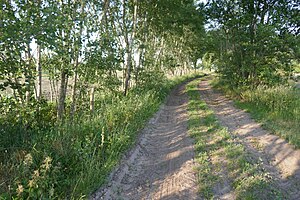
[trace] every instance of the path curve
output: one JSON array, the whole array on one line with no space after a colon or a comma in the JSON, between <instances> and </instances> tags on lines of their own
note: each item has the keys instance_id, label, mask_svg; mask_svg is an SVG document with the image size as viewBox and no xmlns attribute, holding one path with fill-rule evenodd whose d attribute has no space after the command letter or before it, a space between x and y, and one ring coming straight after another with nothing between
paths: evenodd
<instances>
[{"instance_id":1,"label":"path curve","mask_svg":"<svg viewBox=\"0 0 300 200\"><path fill-rule=\"evenodd\" d=\"M246 147L247 151L257 158L261 159L265 168L272 176L277 187L282 190L287 199L300 199L300 150L296 150L293 146L289 144L283 139L275 135L273 135L261 127L261 125L251 118L249 114L242 110L234 107L234 103L219 92L211 88L209 84L209 80L204 80L200 82L199 87L201 97L214 112L223 127L227 127L230 132L239 139L240 142Z\"/></svg>"},{"instance_id":2,"label":"path curve","mask_svg":"<svg viewBox=\"0 0 300 200\"><path fill-rule=\"evenodd\" d=\"M170 94L165 105L161 107L160 111L150 121L146 127L142 132L137 144L135 148L131 150L122 162L119 168L112 173L110 183L106 186L94 194L90 199L103 199L107 200L112 199L128 199L132 200L139 199L158 199L162 200L166 199L170 200L187 199L197 199L197 181L194 169L195 165L194 156L194 141L188 136L187 125L188 116L187 109L188 96L185 92L185 84L181 84L175 89Z\"/></svg>"}]
</instances>

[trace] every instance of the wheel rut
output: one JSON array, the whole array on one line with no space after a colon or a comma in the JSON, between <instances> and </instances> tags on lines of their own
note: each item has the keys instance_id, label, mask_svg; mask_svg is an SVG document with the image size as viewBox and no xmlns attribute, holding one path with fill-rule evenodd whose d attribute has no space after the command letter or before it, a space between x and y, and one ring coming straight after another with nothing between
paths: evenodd
<instances>
[{"instance_id":1,"label":"wheel rut","mask_svg":"<svg viewBox=\"0 0 300 200\"><path fill-rule=\"evenodd\" d=\"M254 121L249 114L242 110L234 107L233 102L217 91L212 89L209 84L209 80L204 80L200 82L199 87L201 97L214 112L222 126L227 127L234 137L237 137L238 141L245 146L247 150L252 156L261 160L264 167L270 174L276 187L283 193L285 199L300 199L300 150L298 150L284 140L275 135L270 134L269 132L262 128L260 124Z\"/></svg>"},{"instance_id":2,"label":"wheel rut","mask_svg":"<svg viewBox=\"0 0 300 200\"><path fill-rule=\"evenodd\" d=\"M185 84L182 84L173 90L167 99L166 104L162 106L158 113L153 117L141 133L136 146L131 151L127 153L120 166L111 174L109 184L102 188L89 198L92 199L168 199L172 200L183 199L198 199L197 194L197 180L194 169L196 165L194 159L194 141L188 136L187 125L188 116L187 113L187 107L188 97L185 93Z\"/></svg>"}]
</instances>

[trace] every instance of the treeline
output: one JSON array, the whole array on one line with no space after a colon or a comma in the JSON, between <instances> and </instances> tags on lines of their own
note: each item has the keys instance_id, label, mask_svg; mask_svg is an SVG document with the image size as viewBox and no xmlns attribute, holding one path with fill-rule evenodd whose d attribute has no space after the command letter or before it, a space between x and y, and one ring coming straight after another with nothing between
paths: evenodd
<instances>
[{"instance_id":1,"label":"treeline","mask_svg":"<svg viewBox=\"0 0 300 200\"><path fill-rule=\"evenodd\" d=\"M13 98L23 105L29 102L42 99L45 92L51 93L52 100L57 103L57 120L63 119L66 113L66 100L70 101L70 107L67 114L73 117L80 105L85 102L90 101L90 108L93 112L93 100L96 91L122 91L126 95L130 87L134 85L139 86L155 82L160 79L165 72L169 71L173 72L177 69L188 69L199 56L199 46L197 42L200 35L204 33L202 12L197 11L193 1L153 1L119 0L90 1L82 0L66 1L41 0L37 1L4 1L1 5L1 26L0 86L2 90L9 88L13 90ZM49 79L49 86L43 85L45 78ZM45 87L50 87L50 91L46 91Z\"/></svg>"},{"instance_id":2,"label":"treeline","mask_svg":"<svg viewBox=\"0 0 300 200\"><path fill-rule=\"evenodd\" d=\"M205 7L206 19L212 22L206 33L207 43L205 44L207 52L204 57L204 64L217 70L219 77L217 87L223 89L223 91L239 101L239 105L252 113L252 117L258 120L268 129L273 133L282 137L299 148L300 144L300 117L300 92L299 88L294 87L293 74L299 70L300 64L300 28L299 1L291 0L254 0L244 1L240 0L230 1L224 1L210 0Z\"/></svg>"},{"instance_id":3,"label":"treeline","mask_svg":"<svg viewBox=\"0 0 300 200\"><path fill-rule=\"evenodd\" d=\"M262 84L271 85L286 82L291 76L296 67L299 66L300 54L299 19L299 2L292 0L256 0L244 1L240 0L232 1L222 1L210 0L205 8L207 20L209 20L211 25L207 33L207 42L206 49L209 53L207 57L211 59L211 65L220 72L222 80L234 88L243 86L254 88Z\"/></svg>"}]
</instances>

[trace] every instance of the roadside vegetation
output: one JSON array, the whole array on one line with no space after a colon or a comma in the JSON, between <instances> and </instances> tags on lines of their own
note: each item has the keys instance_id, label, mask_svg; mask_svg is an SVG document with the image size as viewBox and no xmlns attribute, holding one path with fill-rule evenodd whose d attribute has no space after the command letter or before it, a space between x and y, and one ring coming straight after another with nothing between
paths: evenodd
<instances>
[{"instance_id":1,"label":"roadside vegetation","mask_svg":"<svg viewBox=\"0 0 300 200\"><path fill-rule=\"evenodd\" d=\"M242 1L209 1L208 5L206 9L209 19L215 22L215 28L207 32L208 41L213 41L213 45L209 46L207 50L208 57L209 62L205 62L217 73L219 83L217 84L223 91L239 100L239 105L248 110L268 128L273 132L281 136L299 148L300 147L299 90L289 86L287 84L299 85L297 78L299 70L300 56L300 43L299 26L296 22L300 18L295 14L300 11L293 0L288 0L283 2L271 1L264 2L260 1L250 1L246 3ZM270 12L271 7L275 12Z\"/></svg>"},{"instance_id":2,"label":"roadside vegetation","mask_svg":"<svg viewBox=\"0 0 300 200\"><path fill-rule=\"evenodd\" d=\"M292 86L284 85L271 86L261 85L256 88L251 89L239 88L230 88L230 86L225 84L220 81L216 81L212 84L217 88L220 89L232 98L236 100L235 102L237 106L241 108L246 110L251 113L252 117L261 122L265 128L269 129L271 132L280 136L300 149L300 89Z\"/></svg>"},{"instance_id":3,"label":"roadside vegetation","mask_svg":"<svg viewBox=\"0 0 300 200\"><path fill-rule=\"evenodd\" d=\"M198 164L196 170L198 177L199 192L202 197L206 199L212 199L215 197L220 197L222 189L226 189L225 193L227 193L238 199L268 199L273 198L281 199L282 197L280 191L273 186L272 180L261 164L260 160L247 152L245 148L233 134L229 133L227 129L219 124L212 110L201 99L198 89L199 79L198 79L188 83L186 90L189 96L188 110L189 118L189 133L195 140L196 160Z\"/></svg>"},{"instance_id":4,"label":"roadside vegetation","mask_svg":"<svg viewBox=\"0 0 300 200\"><path fill-rule=\"evenodd\" d=\"M203 40L196 40L204 34L204 21L203 12L197 9L193 1L170 0L147 2L132 0L79 1L75 0L65 1L48 0L34 1L23 1L13 0L3 2L0 6L0 180L0 199L74 199L85 198L104 183L108 174L118 162L120 157L134 142L137 133L158 108L171 88L178 82L165 78L186 74L197 70L195 63L204 51L199 49ZM168 19L164 17L168 12Z\"/></svg>"},{"instance_id":5,"label":"roadside vegetation","mask_svg":"<svg viewBox=\"0 0 300 200\"><path fill-rule=\"evenodd\" d=\"M138 132L144 125L147 120L156 112L170 90L176 85L197 75L185 76L179 78L162 80L155 85L149 86L145 86L145 88L133 88L127 96L120 94L108 95L96 101L97 105L93 116L83 116L75 122L65 123L61 125L49 126L45 129L36 126L25 128L21 125L10 126L8 119L1 118L1 124L2 126L0 138L1 144L1 163L0 167L1 177L1 194L0 198L8 199L15 197L22 199L34 199L38 198L49 199L54 199L67 197L73 199L84 198L104 183L108 174L118 163L122 154L130 147L134 144ZM14 135L6 134L13 131ZM12 117L18 113L11 113ZM47 116L51 114L44 111Z\"/></svg>"}]
</instances>

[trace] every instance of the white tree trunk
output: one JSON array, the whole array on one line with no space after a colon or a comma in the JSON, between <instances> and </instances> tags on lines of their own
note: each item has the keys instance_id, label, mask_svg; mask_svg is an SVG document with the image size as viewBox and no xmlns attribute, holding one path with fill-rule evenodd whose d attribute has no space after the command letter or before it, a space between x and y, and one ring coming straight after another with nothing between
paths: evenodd
<instances>
[{"instance_id":1,"label":"white tree trunk","mask_svg":"<svg viewBox=\"0 0 300 200\"><path fill-rule=\"evenodd\" d=\"M37 95L37 99L40 100L42 96L42 73L41 58L41 48L39 44L37 47L37 64L38 80Z\"/></svg>"},{"instance_id":2,"label":"white tree trunk","mask_svg":"<svg viewBox=\"0 0 300 200\"><path fill-rule=\"evenodd\" d=\"M62 70L61 73L60 78L61 78L59 94L58 106L57 115L58 120L62 120L64 115L65 105L66 94L67 82L67 74L65 70Z\"/></svg>"},{"instance_id":3,"label":"white tree trunk","mask_svg":"<svg viewBox=\"0 0 300 200\"><path fill-rule=\"evenodd\" d=\"M95 88L93 85L92 88L90 90L90 113L93 114L94 112L94 98Z\"/></svg>"},{"instance_id":4,"label":"white tree trunk","mask_svg":"<svg viewBox=\"0 0 300 200\"><path fill-rule=\"evenodd\" d=\"M131 72L132 64L131 59L132 61L132 52L135 36L136 32L137 14L137 0L135 0L133 1L134 5L133 22L133 28L132 33L130 39L129 38L129 32L125 33L126 46L127 56L127 62L125 84L124 94L126 97L129 88L129 84L131 76ZM125 11L125 0L123 2L123 8ZM124 21L124 27L126 26L125 21L125 20ZM125 18L125 16L123 16L123 19L126 19Z\"/></svg>"}]
</instances>

